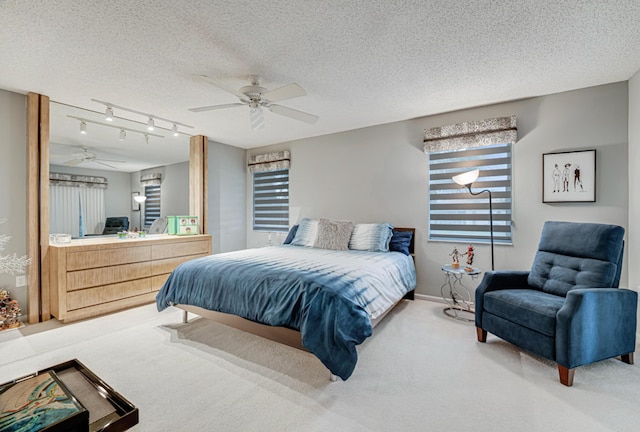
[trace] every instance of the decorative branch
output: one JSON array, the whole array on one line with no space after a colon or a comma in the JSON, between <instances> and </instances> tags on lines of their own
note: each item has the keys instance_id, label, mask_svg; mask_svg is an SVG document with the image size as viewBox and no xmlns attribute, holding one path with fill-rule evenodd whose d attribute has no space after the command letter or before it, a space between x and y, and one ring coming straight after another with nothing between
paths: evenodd
<instances>
[{"instance_id":1,"label":"decorative branch","mask_svg":"<svg viewBox=\"0 0 640 432\"><path fill-rule=\"evenodd\" d=\"M9 273L9 274L24 273L26 266L30 265L31 260L27 255L19 257L15 253L12 255L0 255L0 274ZM1 233L0 238L0 252L3 251L11 238L10 236ZM5 223L7 219L0 219L0 224Z\"/></svg>"}]
</instances>

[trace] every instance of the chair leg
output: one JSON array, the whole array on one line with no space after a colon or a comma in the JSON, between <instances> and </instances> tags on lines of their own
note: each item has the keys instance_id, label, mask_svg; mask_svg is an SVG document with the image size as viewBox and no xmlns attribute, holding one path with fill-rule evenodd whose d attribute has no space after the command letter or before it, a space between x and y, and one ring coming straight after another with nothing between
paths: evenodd
<instances>
[{"instance_id":1,"label":"chair leg","mask_svg":"<svg viewBox=\"0 0 640 432\"><path fill-rule=\"evenodd\" d=\"M566 386L572 386L574 377L575 368L569 369L559 364L558 363L558 368L559 372L560 382Z\"/></svg>"},{"instance_id":2,"label":"chair leg","mask_svg":"<svg viewBox=\"0 0 640 432\"><path fill-rule=\"evenodd\" d=\"M487 336L487 331L479 327L476 327L477 335L477 340L480 342L486 342Z\"/></svg>"},{"instance_id":3,"label":"chair leg","mask_svg":"<svg viewBox=\"0 0 640 432\"><path fill-rule=\"evenodd\" d=\"M623 361L625 363L632 365L634 364L634 354L633 352L621 356L621 361Z\"/></svg>"}]
</instances>

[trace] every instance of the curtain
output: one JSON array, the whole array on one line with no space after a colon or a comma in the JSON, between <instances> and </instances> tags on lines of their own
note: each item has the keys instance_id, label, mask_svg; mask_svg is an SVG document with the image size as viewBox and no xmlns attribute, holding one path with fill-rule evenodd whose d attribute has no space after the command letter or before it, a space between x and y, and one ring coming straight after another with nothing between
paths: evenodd
<instances>
[{"instance_id":1,"label":"curtain","mask_svg":"<svg viewBox=\"0 0 640 432\"><path fill-rule=\"evenodd\" d=\"M425 130L424 141L424 149L425 153L460 150L506 143L515 143L517 139L516 115L505 117L500 117L462 123L437 127Z\"/></svg>"},{"instance_id":2,"label":"curtain","mask_svg":"<svg viewBox=\"0 0 640 432\"><path fill-rule=\"evenodd\" d=\"M281 170L290 168L290 153L287 149L283 151L250 156L248 163L248 169L250 173L272 171Z\"/></svg>"},{"instance_id":3,"label":"curtain","mask_svg":"<svg viewBox=\"0 0 640 432\"><path fill-rule=\"evenodd\" d=\"M87 234L101 234L104 227L104 222L106 217L104 199L104 189L50 185L50 233L65 233L77 238Z\"/></svg>"}]
</instances>

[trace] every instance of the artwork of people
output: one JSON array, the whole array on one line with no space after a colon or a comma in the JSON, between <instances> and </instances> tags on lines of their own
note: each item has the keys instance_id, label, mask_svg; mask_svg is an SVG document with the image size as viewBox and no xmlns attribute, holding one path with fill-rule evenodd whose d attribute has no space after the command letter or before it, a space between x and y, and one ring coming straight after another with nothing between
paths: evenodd
<instances>
[{"instance_id":1,"label":"artwork of people","mask_svg":"<svg viewBox=\"0 0 640 432\"><path fill-rule=\"evenodd\" d=\"M465 270L466 271L470 272L474 270L473 268L474 250L473 246L470 244L467 251L463 254L461 255L466 255L467 257L466 263Z\"/></svg>"},{"instance_id":2,"label":"artwork of people","mask_svg":"<svg viewBox=\"0 0 640 432\"><path fill-rule=\"evenodd\" d=\"M452 268L459 268L460 265L459 260L460 254L456 246L455 248L455 245L453 251L448 255L452 257Z\"/></svg>"},{"instance_id":3,"label":"artwork of people","mask_svg":"<svg viewBox=\"0 0 640 432\"><path fill-rule=\"evenodd\" d=\"M596 150L582 150L569 152L543 154L543 202L595 202L596 176Z\"/></svg>"}]
</instances>

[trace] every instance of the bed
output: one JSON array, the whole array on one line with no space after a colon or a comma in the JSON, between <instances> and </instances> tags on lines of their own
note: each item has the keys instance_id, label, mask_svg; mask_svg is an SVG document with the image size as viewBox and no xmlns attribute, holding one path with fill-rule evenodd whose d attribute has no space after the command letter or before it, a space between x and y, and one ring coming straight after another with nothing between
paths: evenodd
<instances>
[{"instance_id":1,"label":"bed","mask_svg":"<svg viewBox=\"0 0 640 432\"><path fill-rule=\"evenodd\" d=\"M189 312L298 348L310 351L328 368L332 375L346 380L353 373L357 360L356 346L372 335L373 329L402 298L411 298L416 285L416 276L413 258L413 228L393 228L393 236L404 235L405 251L337 250L303 246L294 241L288 244L217 254L189 261L178 266L172 273L156 297L158 311L173 306L185 310L185 322Z\"/></svg>"}]
</instances>

